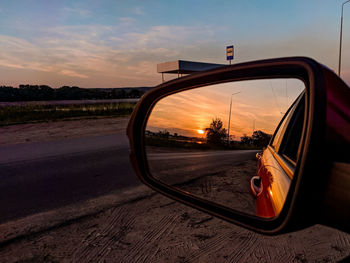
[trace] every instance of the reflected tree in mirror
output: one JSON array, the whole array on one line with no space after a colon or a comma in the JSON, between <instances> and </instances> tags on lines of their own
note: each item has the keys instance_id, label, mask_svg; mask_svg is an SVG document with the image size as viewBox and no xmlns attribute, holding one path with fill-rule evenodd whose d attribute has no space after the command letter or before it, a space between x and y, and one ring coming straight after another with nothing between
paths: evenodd
<instances>
[{"instance_id":1,"label":"reflected tree in mirror","mask_svg":"<svg viewBox=\"0 0 350 263\"><path fill-rule=\"evenodd\" d=\"M226 139L228 135L225 128L223 127L223 123L221 119L220 118L217 118L213 119L210 125L210 127L206 128L205 129L206 137L206 141L208 144L220 146L224 145Z\"/></svg>"},{"instance_id":2,"label":"reflected tree in mirror","mask_svg":"<svg viewBox=\"0 0 350 263\"><path fill-rule=\"evenodd\" d=\"M198 88L174 94L164 98L155 105L148 120L145 132L145 146L150 172L154 178L183 191L241 212L262 217L274 217L280 212L288 192L293 175L294 162L279 149L289 149L283 142L282 138L293 131L293 127L300 127L301 120L296 125L296 106L305 87L303 82L297 79L263 79L217 84ZM273 134L281 121L281 124L274 137ZM273 145L272 141L279 141L278 145ZM292 144L297 147L299 142Z\"/></svg>"}]
</instances>

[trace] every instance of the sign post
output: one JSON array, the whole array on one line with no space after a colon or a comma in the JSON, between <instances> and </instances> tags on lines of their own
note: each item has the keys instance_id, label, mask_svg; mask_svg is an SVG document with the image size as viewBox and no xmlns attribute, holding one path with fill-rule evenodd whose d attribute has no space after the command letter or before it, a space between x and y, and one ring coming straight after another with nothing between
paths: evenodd
<instances>
[{"instance_id":1,"label":"sign post","mask_svg":"<svg viewBox=\"0 0 350 263\"><path fill-rule=\"evenodd\" d=\"M231 66L231 62L234 58L234 46L232 45L228 46L226 48L226 55L228 61L229 59L229 63Z\"/></svg>"}]
</instances>

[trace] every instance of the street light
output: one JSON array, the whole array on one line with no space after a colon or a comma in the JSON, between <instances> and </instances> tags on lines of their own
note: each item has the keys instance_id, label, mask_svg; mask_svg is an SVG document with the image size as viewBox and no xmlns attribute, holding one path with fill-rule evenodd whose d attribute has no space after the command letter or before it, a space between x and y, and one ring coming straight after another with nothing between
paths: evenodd
<instances>
[{"instance_id":1,"label":"street light","mask_svg":"<svg viewBox=\"0 0 350 263\"><path fill-rule=\"evenodd\" d=\"M238 94L242 92L241 91L231 94L230 109L229 114L228 129L228 145L230 142L230 132L229 134L230 130L230 121L231 117L232 101L232 96Z\"/></svg>"},{"instance_id":2,"label":"street light","mask_svg":"<svg viewBox=\"0 0 350 263\"><path fill-rule=\"evenodd\" d=\"M339 56L338 73L338 74L340 78L341 64L341 59L342 43L342 34L343 18L343 9L345 4L349 2L350 2L350 0L345 1L342 5L341 16L341 20L340 35L340 39Z\"/></svg>"}]
</instances>

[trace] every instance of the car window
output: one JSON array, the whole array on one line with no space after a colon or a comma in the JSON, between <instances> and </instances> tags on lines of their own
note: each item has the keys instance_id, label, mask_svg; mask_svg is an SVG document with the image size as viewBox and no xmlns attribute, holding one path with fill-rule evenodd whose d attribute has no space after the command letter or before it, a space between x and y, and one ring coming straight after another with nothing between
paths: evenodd
<instances>
[{"instance_id":1,"label":"car window","mask_svg":"<svg viewBox=\"0 0 350 263\"><path fill-rule=\"evenodd\" d=\"M285 132L287 127L290 122L291 118L293 115L296 109L297 105L299 105L302 96L300 96L288 111L287 114L282 121L278 127L278 129L273 138L271 145L275 150L276 152L280 152L280 149L282 141L284 137Z\"/></svg>"},{"instance_id":2,"label":"car window","mask_svg":"<svg viewBox=\"0 0 350 263\"><path fill-rule=\"evenodd\" d=\"M284 118L282 122L278 127L278 129L273 138L272 144L271 144L273 148L274 148L276 152L278 152L280 147L281 141L286 128L286 125L289 121L290 117L294 111L294 105L293 108L290 109L288 113Z\"/></svg>"},{"instance_id":3,"label":"car window","mask_svg":"<svg viewBox=\"0 0 350 263\"><path fill-rule=\"evenodd\" d=\"M301 138L304 120L305 104L305 96L303 95L298 102L295 110L290 120L286 131L283 137L279 152L281 154L290 161L295 164L297 160L298 153Z\"/></svg>"},{"instance_id":4,"label":"car window","mask_svg":"<svg viewBox=\"0 0 350 263\"><path fill-rule=\"evenodd\" d=\"M277 132L276 132L272 142L272 147L277 151L279 147L279 143L282 133L282 132L286 125L287 119L288 121L288 116L286 116L283 121L279 126Z\"/></svg>"}]
</instances>

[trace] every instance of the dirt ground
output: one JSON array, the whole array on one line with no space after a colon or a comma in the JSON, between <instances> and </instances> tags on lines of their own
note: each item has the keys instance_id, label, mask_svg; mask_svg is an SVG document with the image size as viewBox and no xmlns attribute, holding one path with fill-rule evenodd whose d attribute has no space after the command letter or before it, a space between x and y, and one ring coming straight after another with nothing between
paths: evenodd
<instances>
[{"instance_id":1,"label":"dirt ground","mask_svg":"<svg viewBox=\"0 0 350 263\"><path fill-rule=\"evenodd\" d=\"M244 229L178 203L170 199L155 193L141 196L125 202L116 204L96 212L91 211L63 223L51 224L48 230L42 229L35 231L37 223L31 219L21 221L22 225L26 223L33 234L20 236L14 239L10 239L0 244L0 262L185 262L336 262L350 255L350 235L331 228L318 225L297 232L274 236L265 236ZM127 118L119 119L101 119L19 125L0 128L0 145L7 144L45 140L50 140L69 137L112 133L118 129L126 129ZM83 208L79 207L71 213L78 213ZM47 217L46 221L54 221L54 218ZM96 208L101 206L101 203L95 203ZM0 226L0 232L4 230L4 226Z\"/></svg>"},{"instance_id":2,"label":"dirt ground","mask_svg":"<svg viewBox=\"0 0 350 263\"><path fill-rule=\"evenodd\" d=\"M336 262L350 254L350 236L339 231L318 225L301 231L272 237L257 234L180 204L158 194L138 201L125 204L111 208L103 212L77 220L67 225L24 238L0 248L1 262L168 262L332 262Z\"/></svg>"},{"instance_id":3,"label":"dirt ground","mask_svg":"<svg viewBox=\"0 0 350 263\"><path fill-rule=\"evenodd\" d=\"M112 134L117 131L121 131L125 130L129 119L129 117L121 117L117 118L104 118L88 119L61 121L57 121L38 123L23 124L0 127L0 145L25 143L54 140L59 139L79 137L97 135Z\"/></svg>"},{"instance_id":4,"label":"dirt ground","mask_svg":"<svg viewBox=\"0 0 350 263\"><path fill-rule=\"evenodd\" d=\"M257 160L248 160L231 166L225 170L215 174L199 178L188 183L186 183L178 187L192 194L204 199L221 204L222 205L241 212L249 214L256 215L255 199L249 190L250 184L249 185L250 179L256 174Z\"/></svg>"}]
</instances>

